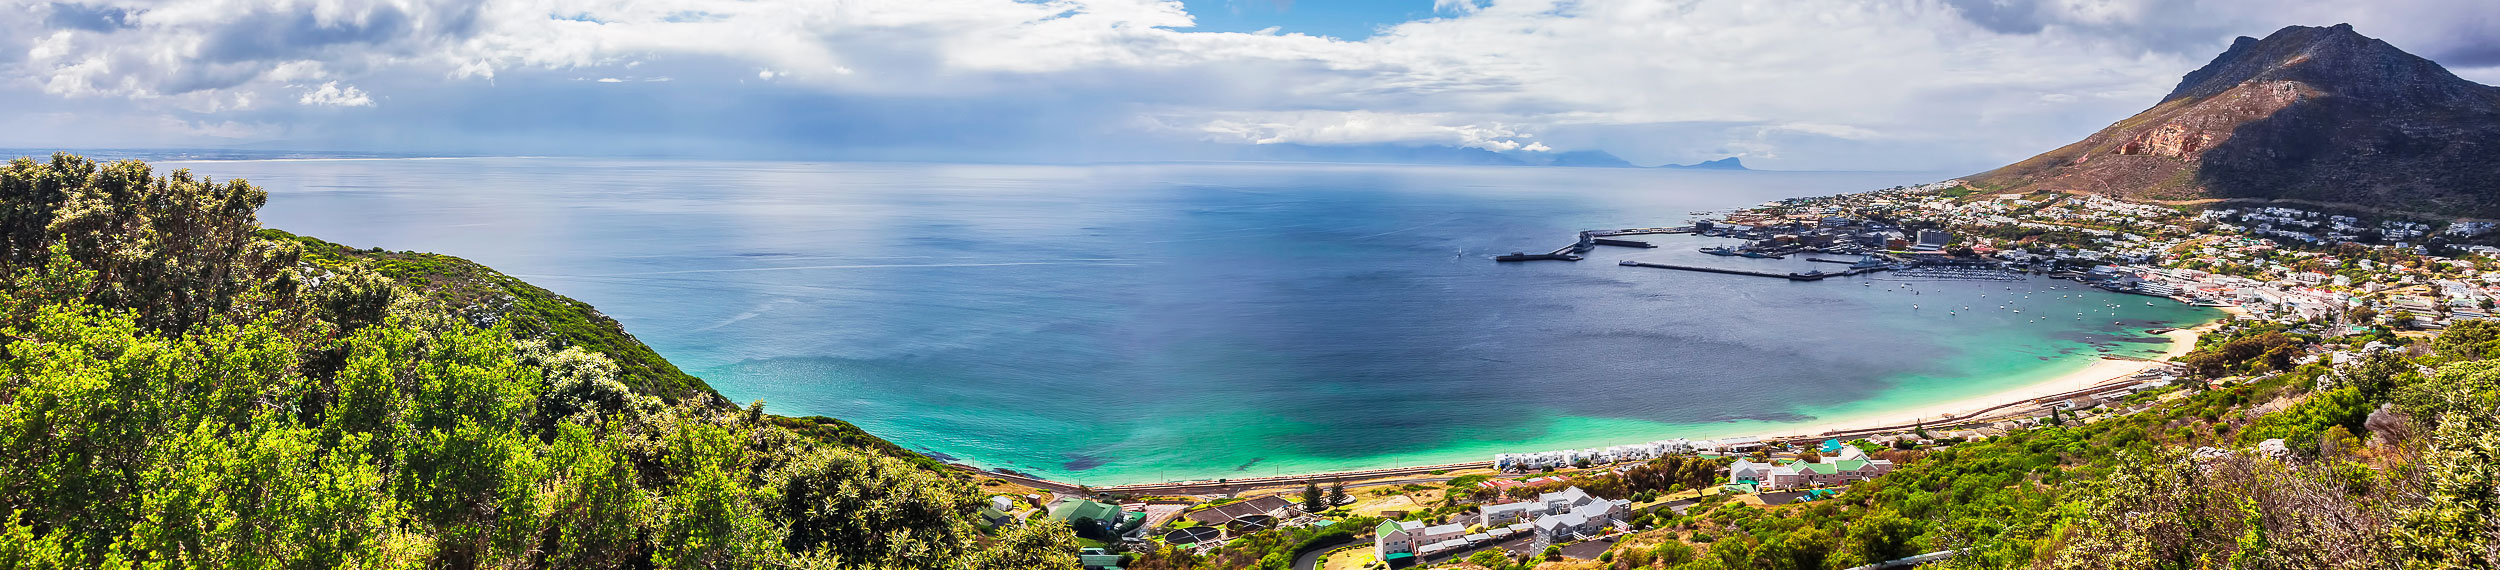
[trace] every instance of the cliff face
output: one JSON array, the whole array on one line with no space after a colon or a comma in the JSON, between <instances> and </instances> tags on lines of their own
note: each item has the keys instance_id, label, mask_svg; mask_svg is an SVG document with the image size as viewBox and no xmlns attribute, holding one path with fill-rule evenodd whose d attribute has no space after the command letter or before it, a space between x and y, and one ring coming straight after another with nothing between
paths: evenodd
<instances>
[{"instance_id":1,"label":"cliff face","mask_svg":"<svg viewBox=\"0 0 2500 570\"><path fill-rule=\"evenodd\" d=\"M2435 63L2340 26L2286 28L2261 40L2243 37L2209 64L2191 73L2159 104L2075 143L1971 178L1978 185L2003 191L2049 190L2098 193L2139 199L2290 198L2463 215L2500 215L2500 89L2460 79Z\"/></svg>"}]
</instances>

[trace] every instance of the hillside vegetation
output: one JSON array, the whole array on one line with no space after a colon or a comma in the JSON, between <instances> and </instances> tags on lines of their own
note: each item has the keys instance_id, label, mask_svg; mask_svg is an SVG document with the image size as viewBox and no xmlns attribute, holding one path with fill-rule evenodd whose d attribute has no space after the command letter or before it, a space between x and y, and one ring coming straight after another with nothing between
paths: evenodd
<instances>
[{"instance_id":1,"label":"hillside vegetation","mask_svg":"<svg viewBox=\"0 0 2500 570\"><path fill-rule=\"evenodd\" d=\"M260 228L255 217L267 194L239 180L216 181L179 171L160 176L140 162L103 164L59 154L45 162L19 158L0 173L0 484L0 568L29 568L1074 568L1074 537L1065 527L1042 521L987 535L971 522L980 497L966 481L836 420L775 418L756 406L732 407L587 306L452 257L358 250Z\"/></svg>"},{"instance_id":2,"label":"hillside vegetation","mask_svg":"<svg viewBox=\"0 0 2500 570\"><path fill-rule=\"evenodd\" d=\"M1705 498L1681 515L1662 509L1637 521L1645 529L1619 540L1601 563L1477 554L1467 566L1497 569L1844 569L1941 550L1959 553L1942 567L2009 569L2459 569L2500 567L2500 359L2500 323L2472 320L2411 353L2389 352L2345 364L2280 362L2239 345L2321 341L2284 334L2274 325L2245 327L2210 340L2196 355L2231 375L2145 394L2094 412L2053 416L2052 423L1985 440L1881 451L1903 468L1847 489L1839 498L1794 505L1753 506L1718 496ZM1603 472L1548 485L1638 491L1632 480ZM2284 440L2284 451L2266 454L2253 448L2275 438Z\"/></svg>"}]
</instances>

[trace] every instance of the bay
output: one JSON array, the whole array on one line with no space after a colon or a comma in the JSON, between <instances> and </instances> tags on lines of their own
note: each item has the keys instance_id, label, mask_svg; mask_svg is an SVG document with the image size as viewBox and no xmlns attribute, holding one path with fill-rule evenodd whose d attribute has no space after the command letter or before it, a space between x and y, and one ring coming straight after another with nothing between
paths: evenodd
<instances>
[{"instance_id":1,"label":"bay","mask_svg":"<svg viewBox=\"0 0 2500 570\"><path fill-rule=\"evenodd\" d=\"M488 158L169 162L215 178L245 177L273 192L264 224L347 244L465 256L598 307L674 362L738 402L762 400L777 414L834 416L938 457L1097 485L1480 460L1493 454L1806 427L2014 388L2086 366L2104 354L2150 356L2166 346L2144 329L2211 320L2213 311L2037 280L2019 283L1837 279L1814 283L1624 267L1616 259L1799 270L1812 262L1713 258L1693 249L1726 241L1686 236L1652 237L1660 249L1601 248L1583 262L1493 263L1493 254L1561 247L1577 230L1681 224L1697 211L1940 180L1946 173L1697 172L1629 169L1261 164L1039 166ZM2021 315L1992 309L2020 291L2037 291Z\"/></svg>"}]
</instances>

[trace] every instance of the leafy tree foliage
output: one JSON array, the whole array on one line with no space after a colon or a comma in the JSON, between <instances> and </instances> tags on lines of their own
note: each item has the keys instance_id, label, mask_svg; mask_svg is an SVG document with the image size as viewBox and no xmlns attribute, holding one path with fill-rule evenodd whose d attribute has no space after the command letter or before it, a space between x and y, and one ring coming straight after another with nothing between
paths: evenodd
<instances>
[{"instance_id":1,"label":"leafy tree foliage","mask_svg":"<svg viewBox=\"0 0 2500 570\"><path fill-rule=\"evenodd\" d=\"M181 172L156 177L140 162L98 164L59 154L47 164L21 159L0 170L0 271L0 476L0 568L758 568L1074 568L1072 534L1045 522L984 537L971 526L977 495L963 479L884 452L835 443L714 397L668 399L629 387L611 355L547 330L475 321L434 295L357 259L300 264L298 241L263 238L253 214L266 195L239 180L217 183Z\"/></svg>"}]
</instances>

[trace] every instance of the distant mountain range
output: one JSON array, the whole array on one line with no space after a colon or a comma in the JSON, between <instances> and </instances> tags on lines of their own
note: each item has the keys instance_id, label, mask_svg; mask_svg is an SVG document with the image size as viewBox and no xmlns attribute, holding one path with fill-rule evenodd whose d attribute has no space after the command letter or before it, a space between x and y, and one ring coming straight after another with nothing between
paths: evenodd
<instances>
[{"instance_id":1,"label":"distant mountain range","mask_svg":"<svg viewBox=\"0 0 2500 570\"><path fill-rule=\"evenodd\" d=\"M1396 145L1392 144L1329 146L1287 144L1242 145L1231 150L1232 157L1239 160L1315 162L1468 165L1537 166L1635 168L1639 166L1605 151L1591 150L1559 152L1538 152L1522 151L1500 152L1468 147ZM1734 157L1685 165L1665 164L1657 168L1728 170L1749 170Z\"/></svg>"},{"instance_id":2,"label":"distant mountain range","mask_svg":"<svg viewBox=\"0 0 2500 570\"><path fill-rule=\"evenodd\" d=\"M2097 193L2138 199L2189 200L2223 198L2294 199L2453 215L2500 216L2500 88L2463 80L2434 63L2340 25L2329 27L2287 27L2262 39L2242 37L2211 63L2187 75L2161 103L2073 144L1968 179L1979 187L2005 192L2044 190Z\"/></svg>"}]
</instances>

